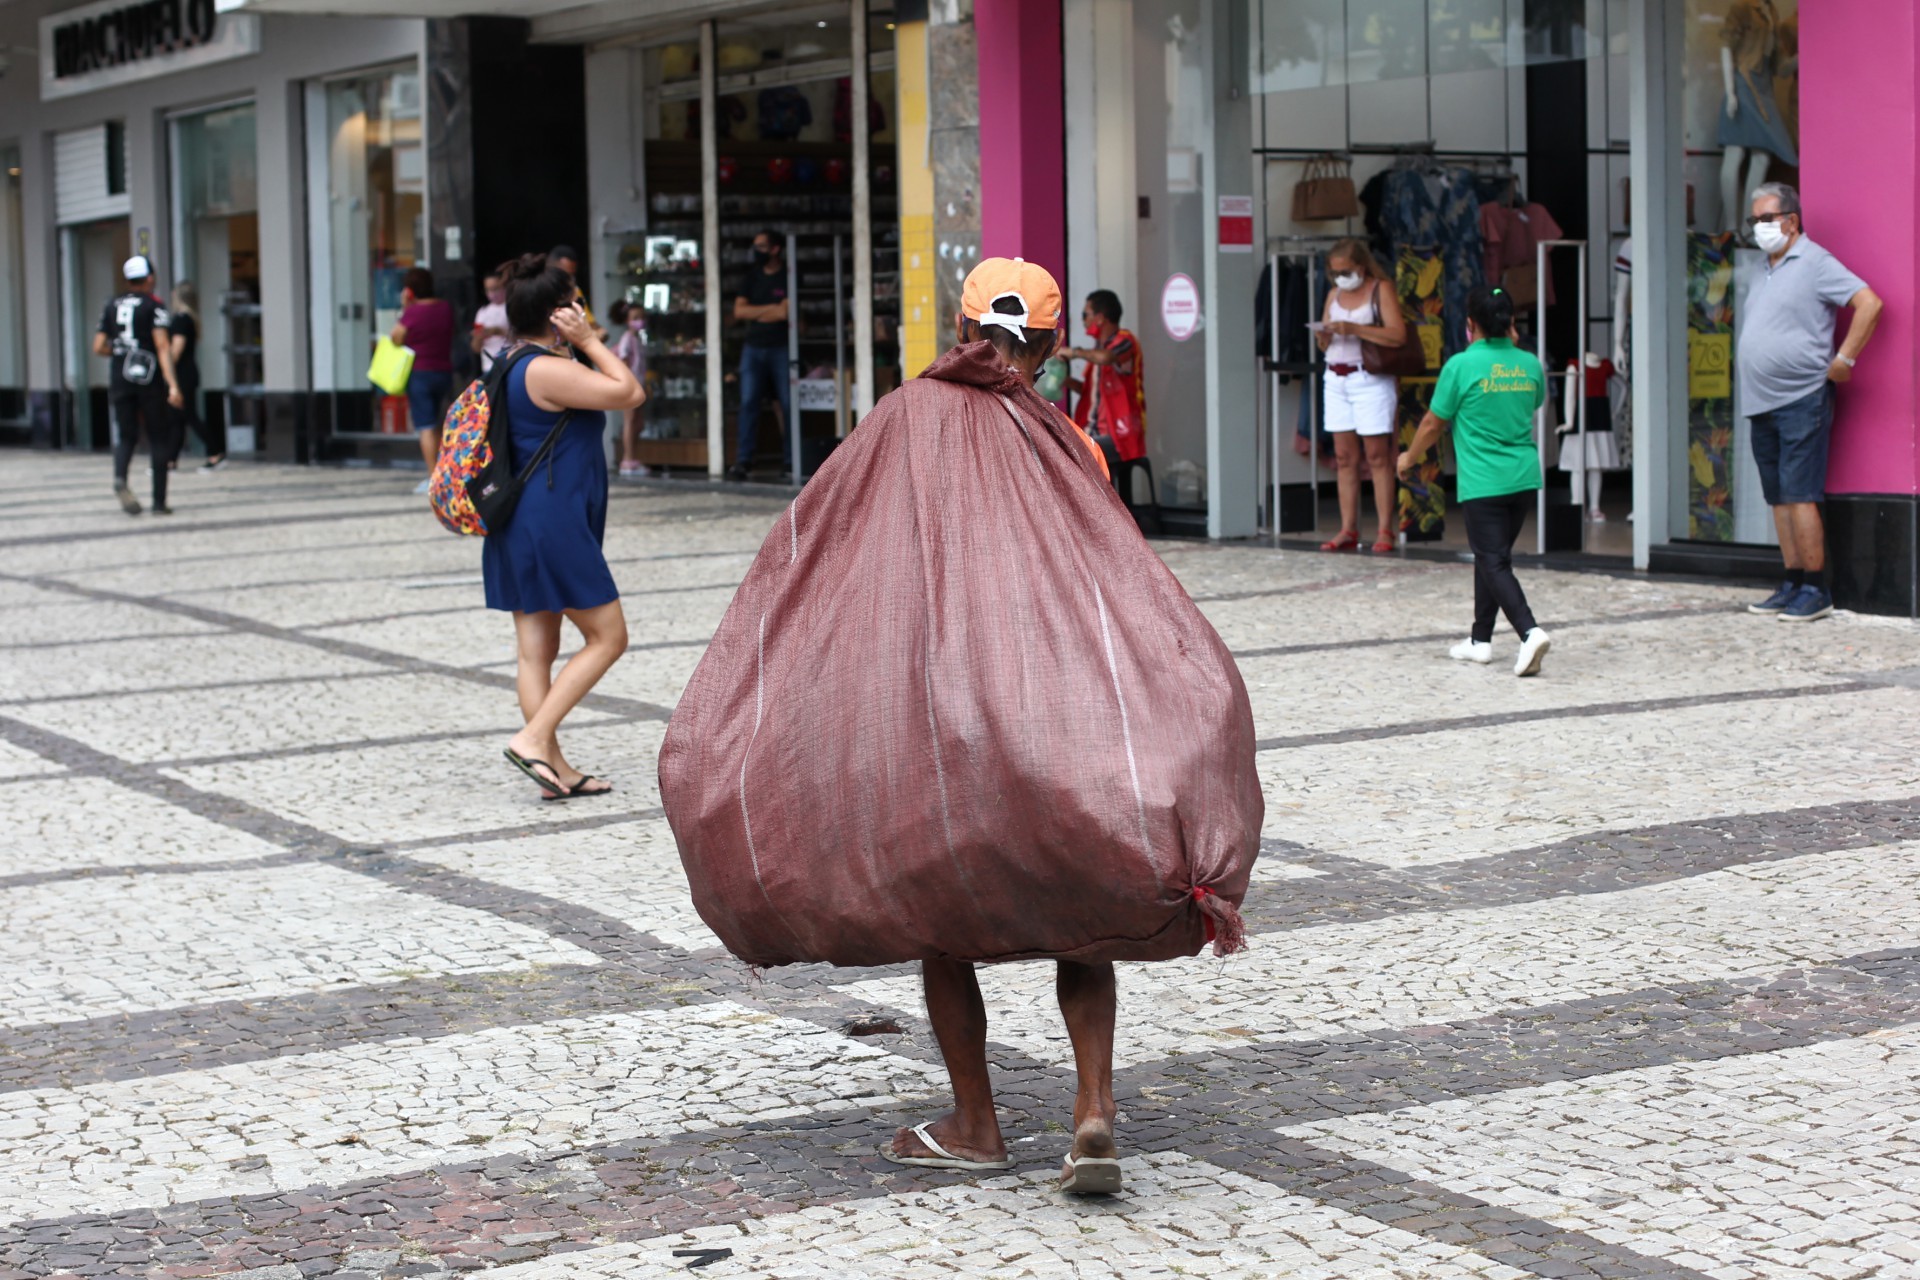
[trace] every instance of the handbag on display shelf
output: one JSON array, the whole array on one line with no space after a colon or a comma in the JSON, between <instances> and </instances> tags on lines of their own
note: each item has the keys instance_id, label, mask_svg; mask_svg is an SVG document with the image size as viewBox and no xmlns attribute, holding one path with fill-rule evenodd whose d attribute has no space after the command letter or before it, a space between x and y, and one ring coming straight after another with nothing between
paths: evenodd
<instances>
[{"instance_id":1,"label":"handbag on display shelf","mask_svg":"<svg viewBox=\"0 0 1920 1280\"><path fill-rule=\"evenodd\" d=\"M1296 222L1337 220L1358 215L1360 210L1349 162L1331 153L1325 153L1308 159L1302 177L1293 188L1291 217Z\"/></svg>"},{"instance_id":2,"label":"handbag on display shelf","mask_svg":"<svg viewBox=\"0 0 1920 1280\"><path fill-rule=\"evenodd\" d=\"M1362 365L1365 371L1372 374L1396 377L1420 377L1428 372L1426 352L1414 325L1407 322L1402 342L1395 347L1361 339ZM1379 301L1380 282L1376 282L1373 297L1373 328L1384 323Z\"/></svg>"}]
</instances>

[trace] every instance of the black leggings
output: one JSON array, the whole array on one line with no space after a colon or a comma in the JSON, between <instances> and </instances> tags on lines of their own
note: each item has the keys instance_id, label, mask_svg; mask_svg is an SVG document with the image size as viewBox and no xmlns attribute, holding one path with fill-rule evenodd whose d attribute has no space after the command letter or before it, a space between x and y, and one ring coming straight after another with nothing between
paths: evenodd
<instances>
[{"instance_id":1,"label":"black leggings","mask_svg":"<svg viewBox=\"0 0 1920 1280\"><path fill-rule=\"evenodd\" d=\"M202 418L198 408L198 383L183 380L181 384L185 406L179 410L170 410L174 418L173 448L176 457L184 448L189 427L201 441L209 458L224 456L227 447L224 424L210 424Z\"/></svg>"},{"instance_id":2,"label":"black leggings","mask_svg":"<svg viewBox=\"0 0 1920 1280\"><path fill-rule=\"evenodd\" d=\"M116 487L124 487L127 483L135 447L143 425L147 434L152 476L152 502L155 507L166 506L168 465L178 453L177 424L174 411L170 410L163 385L134 389L115 389L109 397L114 429L114 475Z\"/></svg>"},{"instance_id":3,"label":"black leggings","mask_svg":"<svg viewBox=\"0 0 1920 1280\"><path fill-rule=\"evenodd\" d=\"M1491 641L1496 614L1503 611L1516 632L1523 637L1537 625L1512 568L1511 551L1525 519L1537 505L1532 490L1518 493L1469 500L1459 503L1475 565L1475 605L1471 638L1478 643Z\"/></svg>"}]
</instances>

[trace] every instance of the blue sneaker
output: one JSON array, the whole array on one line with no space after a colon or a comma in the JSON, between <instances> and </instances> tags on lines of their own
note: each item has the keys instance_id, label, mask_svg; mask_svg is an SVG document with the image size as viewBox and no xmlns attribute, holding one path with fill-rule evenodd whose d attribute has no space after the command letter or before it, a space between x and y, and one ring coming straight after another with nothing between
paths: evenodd
<instances>
[{"instance_id":1,"label":"blue sneaker","mask_svg":"<svg viewBox=\"0 0 1920 1280\"><path fill-rule=\"evenodd\" d=\"M1832 599L1826 590L1814 585L1808 584L1801 587L1788 605L1779 615L1779 620L1793 622L1806 622L1829 616L1833 611Z\"/></svg>"},{"instance_id":2,"label":"blue sneaker","mask_svg":"<svg viewBox=\"0 0 1920 1280\"><path fill-rule=\"evenodd\" d=\"M1747 608L1750 613L1764 615L1778 615L1791 603L1800 588L1790 581L1783 581L1779 588L1763 601L1751 604Z\"/></svg>"}]
</instances>

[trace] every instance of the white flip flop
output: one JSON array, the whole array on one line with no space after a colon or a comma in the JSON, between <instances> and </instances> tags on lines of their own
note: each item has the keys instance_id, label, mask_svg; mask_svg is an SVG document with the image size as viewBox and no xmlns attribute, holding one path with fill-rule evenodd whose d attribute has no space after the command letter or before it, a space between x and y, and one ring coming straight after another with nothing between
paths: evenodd
<instances>
[{"instance_id":1,"label":"white flip flop","mask_svg":"<svg viewBox=\"0 0 1920 1280\"><path fill-rule=\"evenodd\" d=\"M1059 1190L1065 1193L1085 1195L1118 1193L1124 1190L1121 1162L1118 1158L1075 1156L1070 1152L1065 1159Z\"/></svg>"},{"instance_id":2,"label":"white flip flop","mask_svg":"<svg viewBox=\"0 0 1920 1280\"><path fill-rule=\"evenodd\" d=\"M973 1172L999 1171L1013 1168L1012 1158L1004 1158L998 1161L972 1161L948 1152L929 1132L932 1121L911 1127L909 1131L914 1134L927 1149L935 1153L932 1157L897 1155L891 1148L891 1143L882 1146L880 1154L889 1161L898 1165L946 1169Z\"/></svg>"}]
</instances>

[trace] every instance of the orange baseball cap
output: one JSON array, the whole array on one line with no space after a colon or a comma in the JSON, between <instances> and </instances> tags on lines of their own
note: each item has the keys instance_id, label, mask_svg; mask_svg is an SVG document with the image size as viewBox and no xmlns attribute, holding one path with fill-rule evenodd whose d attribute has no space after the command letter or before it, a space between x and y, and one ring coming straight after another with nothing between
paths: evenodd
<instances>
[{"instance_id":1,"label":"orange baseball cap","mask_svg":"<svg viewBox=\"0 0 1920 1280\"><path fill-rule=\"evenodd\" d=\"M983 259L968 275L963 286L962 307L964 316L983 325L998 325L1005 328L1051 331L1057 328L1062 310L1062 299L1058 285L1046 269L1021 258L996 258ZM1023 307L1018 314L996 311L993 304L1008 297L1017 299Z\"/></svg>"}]
</instances>

